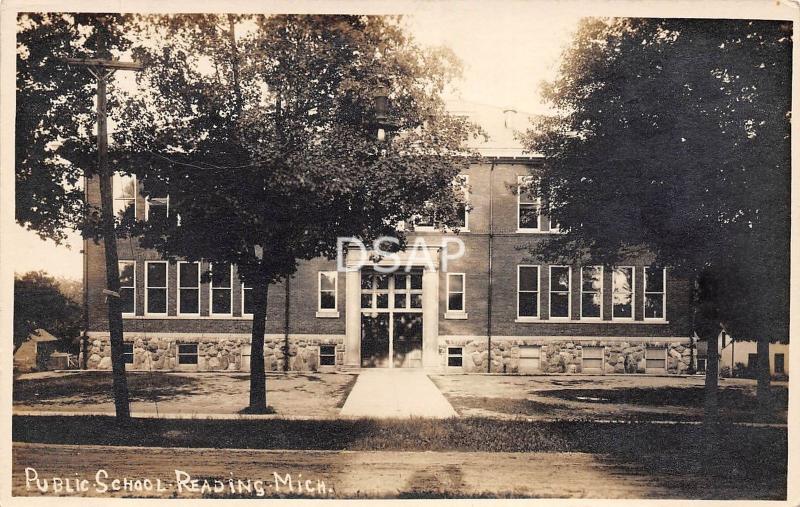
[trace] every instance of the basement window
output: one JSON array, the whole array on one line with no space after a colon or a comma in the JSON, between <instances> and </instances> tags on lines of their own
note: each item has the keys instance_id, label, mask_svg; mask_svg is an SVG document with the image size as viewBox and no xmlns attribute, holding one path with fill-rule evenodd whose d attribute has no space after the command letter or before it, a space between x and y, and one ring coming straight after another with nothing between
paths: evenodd
<instances>
[{"instance_id":1,"label":"basement window","mask_svg":"<svg viewBox=\"0 0 800 507\"><path fill-rule=\"evenodd\" d=\"M654 347L646 349L646 373L652 373L650 372L660 373L666 371L666 347Z\"/></svg>"},{"instance_id":2,"label":"basement window","mask_svg":"<svg viewBox=\"0 0 800 507\"><path fill-rule=\"evenodd\" d=\"M185 365L194 365L198 364L198 343L187 343L185 344L178 344L177 349L178 364Z\"/></svg>"},{"instance_id":3,"label":"basement window","mask_svg":"<svg viewBox=\"0 0 800 507\"><path fill-rule=\"evenodd\" d=\"M582 371L585 373L602 373L604 369L604 364L605 348L601 346L582 346Z\"/></svg>"},{"instance_id":4,"label":"basement window","mask_svg":"<svg viewBox=\"0 0 800 507\"><path fill-rule=\"evenodd\" d=\"M447 363L448 367L463 367L463 347L448 347L447 359Z\"/></svg>"},{"instance_id":5,"label":"basement window","mask_svg":"<svg viewBox=\"0 0 800 507\"><path fill-rule=\"evenodd\" d=\"M123 343L123 362L126 364L133 364L134 360L133 347L133 343Z\"/></svg>"},{"instance_id":6,"label":"basement window","mask_svg":"<svg viewBox=\"0 0 800 507\"><path fill-rule=\"evenodd\" d=\"M335 358L335 345L319 345L319 362L320 366L335 366L336 363Z\"/></svg>"}]
</instances>

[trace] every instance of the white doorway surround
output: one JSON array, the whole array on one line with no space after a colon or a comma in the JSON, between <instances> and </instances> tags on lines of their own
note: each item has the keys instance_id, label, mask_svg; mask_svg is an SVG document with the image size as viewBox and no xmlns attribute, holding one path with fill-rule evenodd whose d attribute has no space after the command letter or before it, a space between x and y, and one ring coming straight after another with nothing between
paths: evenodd
<instances>
[{"instance_id":1,"label":"white doorway surround","mask_svg":"<svg viewBox=\"0 0 800 507\"><path fill-rule=\"evenodd\" d=\"M398 265L397 273L409 272L414 269L422 272L422 368L436 368L439 364L438 341L439 290L440 246L410 246L407 250L397 253L394 259L375 259L370 252L355 248L346 249L345 300L345 366L361 367L361 333L362 319L361 296L361 269L373 270L377 267L388 267Z\"/></svg>"}]
</instances>

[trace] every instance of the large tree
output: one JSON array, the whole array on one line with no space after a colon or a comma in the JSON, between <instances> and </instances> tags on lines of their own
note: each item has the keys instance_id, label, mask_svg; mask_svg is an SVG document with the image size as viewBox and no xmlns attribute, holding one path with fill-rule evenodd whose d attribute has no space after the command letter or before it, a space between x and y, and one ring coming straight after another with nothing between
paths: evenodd
<instances>
[{"instance_id":1,"label":"large tree","mask_svg":"<svg viewBox=\"0 0 800 507\"><path fill-rule=\"evenodd\" d=\"M573 256L574 252L611 264L632 251L647 251L654 264L666 266L696 280L696 332L709 343L706 414L710 421L717 419L717 335L723 331L738 340L758 340L760 368L758 391L764 407L769 387L768 342L788 339L789 264L791 23L772 21L628 19L588 19L582 22L564 57L558 77L545 87L545 96L556 113L540 120L524 139L529 148L544 155L546 162L535 189L548 213L554 216L564 233L537 251L544 256Z\"/></svg>"},{"instance_id":2,"label":"large tree","mask_svg":"<svg viewBox=\"0 0 800 507\"><path fill-rule=\"evenodd\" d=\"M444 223L454 222L459 200L452 181L467 161L463 142L477 130L463 119L446 114L440 93L460 68L450 51L425 51L416 46L395 18L368 16L177 16L149 20L148 42L133 53L147 65L139 87L152 93L131 97L116 140L137 157L131 166L149 197L169 197L170 213L166 219L141 224L142 245L155 248L166 256L236 264L241 280L254 288L254 315L252 328L250 410L257 413L267 409L263 351L268 287L294 273L299 260L336 254L337 237L350 236L369 240L385 234L397 236L398 223L409 220L427 203ZM377 134L380 128L392 132L382 141ZM392 108L375 107L386 97Z\"/></svg>"}]
</instances>

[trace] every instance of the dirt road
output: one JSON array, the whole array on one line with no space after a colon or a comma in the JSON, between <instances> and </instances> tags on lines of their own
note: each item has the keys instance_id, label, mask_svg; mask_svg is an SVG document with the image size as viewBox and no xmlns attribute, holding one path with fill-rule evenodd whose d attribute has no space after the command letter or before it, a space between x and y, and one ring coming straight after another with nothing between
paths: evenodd
<instances>
[{"instance_id":1,"label":"dirt road","mask_svg":"<svg viewBox=\"0 0 800 507\"><path fill-rule=\"evenodd\" d=\"M60 495L65 496L166 497L193 498L205 496L214 498L295 496L337 498L367 497L488 496L596 498L692 498L691 485L697 478L671 476L667 482L607 460L603 456L581 453L534 453L290 451L83 446L15 443L13 447L13 495L18 496ZM752 497L745 491L734 491L728 483L721 492L698 488L711 497Z\"/></svg>"}]
</instances>

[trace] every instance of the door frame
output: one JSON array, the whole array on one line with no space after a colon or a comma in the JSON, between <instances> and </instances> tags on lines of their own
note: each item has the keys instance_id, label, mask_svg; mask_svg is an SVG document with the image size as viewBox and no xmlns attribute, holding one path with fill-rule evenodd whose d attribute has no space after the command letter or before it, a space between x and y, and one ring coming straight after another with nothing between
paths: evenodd
<instances>
[{"instance_id":1,"label":"door frame","mask_svg":"<svg viewBox=\"0 0 800 507\"><path fill-rule=\"evenodd\" d=\"M396 313L410 313L421 314L423 329L421 339L423 343L421 351L424 357L424 335L425 321L423 308L425 291L423 283L424 273L417 269L401 270L390 273L381 273L377 271L361 269L359 273L359 341L363 332L363 315L384 313L388 315L388 339L389 347L388 352L389 368L394 368L394 342L395 338L394 325L394 318ZM395 308L395 298L398 293L406 295L406 302L405 307ZM406 276L406 287L398 292L396 281L397 276ZM371 305L368 309L362 306L362 299L365 292L371 296ZM412 288L411 278L412 274L420 276L420 289ZM362 279L367 274L372 278L371 289L364 289ZM381 275L387 277L386 289L378 287L378 279ZM386 307L382 308L377 305L378 298L383 295L387 298ZM417 295L420 299L420 306L415 308L411 304L412 297ZM359 342L359 365L363 367L363 359L361 346Z\"/></svg>"},{"instance_id":2,"label":"door frame","mask_svg":"<svg viewBox=\"0 0 800 507\"><path fill-rule=\"evenodd\" d=\"M360 272L363 267L384 266L399 266L398 269L403 270L408 266L423 268L423 355L422 360L423 368L437 368L441 366L438 347L439 325L439 296L440 254L442 249L440 245L434 246L430 244L420 247L415 244L401 252L396 252L396 259L375 259L370 251L356 246L347 246L345 253L345 264L338 269L345 271L345 366L360 368L361 312L361 287ZM432 262L426 260L431 258Z\"/></svg>"}]
</instances>

